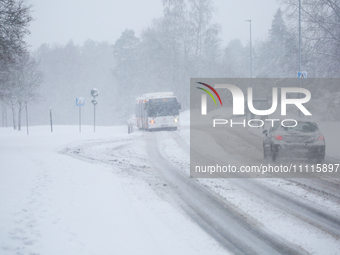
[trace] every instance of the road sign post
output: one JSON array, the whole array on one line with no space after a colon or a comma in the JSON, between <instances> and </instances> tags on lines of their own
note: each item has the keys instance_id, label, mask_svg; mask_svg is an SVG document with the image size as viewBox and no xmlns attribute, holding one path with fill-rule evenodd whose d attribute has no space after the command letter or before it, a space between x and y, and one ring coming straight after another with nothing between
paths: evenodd
<instances>
[{"instance_id":1,"label":"road sign post","mask_svg":"<svg viewBox=\"0 0 340 255\"><path fill-rule=\"evenodd\" d=\"M81 132L81 108L79 105L79 132Z\"/></svg>"},{"instance_id":2,"label":"road sign post","mask_svg":"<svg viewBox=\"0 0 340 255\"><path fill-rule=\"evenodd\" d=\"M93 103L94 107L94 131L95 133L95 129L96 113L96 106L98 102L96 99L96 98L99 94L97 89L95 88L94 87L91 91L91 95L93 96L93 100L91 102Z\"/></svg>"},{"instance_id":3,"label":"road sign post","mask_svg":"<svg viewBox=\"0 0 340 255\"><path fill-rule=\"evenodd\" d=\"M84 106L85 104L84 97L77 97L76 100L76 106L79 106L79 132L81 132L81 106Z\"/></svg>"},{"instance_id":4,"label":"road sign post","mask_svg":"<svg viewBox=\"0 0 340 255\"><path fill-rule=\"evenodd\" d=\"M300 87L304 87L302 85L303 80L307 79L307 71L298 71L298 75L299 83ZM300 110L299 113L299 117L302 117L301 112ZM301 93L299 93L299 98L301 98Z\"/></svg>"},{"instance_id":5,"label":"road sign post","mask_svg":"<svg viewBox=\"0 0 340 255\"><path fill-rule=\"evenodd\" d=\"M298 71L298 78L301 79L307 79L307 72L305 71Z\"/></svg>"}]
</instances>

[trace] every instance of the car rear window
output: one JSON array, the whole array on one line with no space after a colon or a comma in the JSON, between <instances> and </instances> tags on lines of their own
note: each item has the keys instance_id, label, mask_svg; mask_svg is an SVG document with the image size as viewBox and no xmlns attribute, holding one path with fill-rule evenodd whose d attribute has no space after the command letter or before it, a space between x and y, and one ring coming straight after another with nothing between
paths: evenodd
<instances>
[{"instance_id":1,"label":"car rear window","mask_svg":"<svg viewBox=\"0 0 340 255\"><path fill-rule=\"evenodd\" d=\"M291 131L308 132L316 132L318 129L316 125L314 123L310 122L297 122L297 125L293 127L285 127L281 125L280 129L282 129L286 131ZM283 124L285 124L285 126L291 126L295 125L295 122L292 121L292 122L287 121Z\"/></svg>"}]
</instances>

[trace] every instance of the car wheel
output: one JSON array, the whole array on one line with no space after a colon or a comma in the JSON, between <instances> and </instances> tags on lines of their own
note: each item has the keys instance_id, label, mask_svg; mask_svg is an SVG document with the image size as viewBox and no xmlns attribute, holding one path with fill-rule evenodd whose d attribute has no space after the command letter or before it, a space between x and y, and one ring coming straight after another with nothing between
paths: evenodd
<instances>
[{"instance_id":1,"label":"car wheel","mask_svg":"<svg viewBox=\"0 0 340 255\"><path fill-rule=\"evenodd\" d=\"M275 162L277 158L277 154L273 152L272 146L271 148L271 158L273 162Z\"/></svg>"},{"instance_id":2,"label":"car wheel","mask_svg":"<svg viewBox=\"0 0 340 255\"><path fill-rule=\"evenodd\" d=\"M324 162L325 156L324 155L322 156L317 157L317 164L322 164Z\"/></svg>"},{"instance_id":3,"label":"car wheel","mask_svg":"<svg viewBox=\"0 0 340 255\"><path fill-rule=\"evenodd\" d=\"M275 162L277 158L277 155L273 153L271 156L272 161Z\"/></svg>"},{"instance_id":4,"label":"car wheel","mask_svg":"<svg viewBox=\"0 0 340 255\"><path fill-rule=\"evenodd\" d=\"M270 157L270 153L266 152L264 145L263 146L263 156L265 160L268 160Z\"/></svg>"}]
</instances>

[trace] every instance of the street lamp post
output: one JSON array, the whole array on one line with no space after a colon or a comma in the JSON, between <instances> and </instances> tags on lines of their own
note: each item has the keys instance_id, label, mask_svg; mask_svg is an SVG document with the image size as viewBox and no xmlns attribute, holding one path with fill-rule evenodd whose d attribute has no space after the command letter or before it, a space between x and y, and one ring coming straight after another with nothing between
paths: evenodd
<instances>
[{"instance_id":1,"label":"street lamp post","mask_svg":"<svg viewBox=\"0 0 340 255\"><path fill-rule=\"evenodd\" d=\"M252 78L252 33L251 24L251 20L246 20L244 21L249 22L250 26L250 78Z\"/></svg>"},{"instance_id":2,"label":"street lamp post","mask_svg":"<svg viewBox=\"0 0 340 255\"><path fill-rule=\"evenodd\" d=\"M299 72L301 72L301 0L299 0ZM302 87L302 79L299 79L299 86ZM300 110L299 113L299 117L301 117L302 116ZM301 98L301 93L299 93L299 98Z\"/></svg>"},{"instance_id":3,"label":"street lamp post","mask_svg":"<svg viewBox=\"0 0 340 255\"><path fill-rule=\"evenodd\" d=\"M251 24L251 20L245 20L245 22L249 22L250 28L249 26L250 30L250 87L252 87L252 33Z\"/></svg>"},{"instance_id":4,"label":"street lamp post","mask_svg":"<svg viewBox=\"0 0 340 255\"><path fill-rule=\"evenodd\" d=\"M299 0L299 71L301 71L301 0ZM300 84L301 86L301 83Z\"/></svg>"}]
</instances>

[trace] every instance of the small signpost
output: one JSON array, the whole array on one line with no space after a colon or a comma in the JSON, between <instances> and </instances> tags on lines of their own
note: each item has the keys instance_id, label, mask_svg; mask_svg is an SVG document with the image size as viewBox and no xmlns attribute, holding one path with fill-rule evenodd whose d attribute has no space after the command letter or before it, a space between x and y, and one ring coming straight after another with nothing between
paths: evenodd
<instances>
[{"instance_id":1,"label":"small signpost","mask_svg":"<svg viewBox=\"0 0 340 255\"><path fill-rule=\"evenodd\" d=\"M298 75L299 83L300 87L302 87L302 81L307 79L307 71L298 71ZM299 112L299 117L302 117L300 110ZM299 93L299 98L301 98L301 93Z\"/></svg>"},{"instance_id":2,"label":"small signpost","mask_svg":"<svg viewBox=\"0 0 340 255\"><path fill-rule=\"evenodd\" d=\"M94 133L95 131L95 124L96 110L95 112L96 106L98 102L96 99L96 98L99 94L97 89L95 88L94 87L91 91L91 95L93 96L93 100L91 102L93 103L94 107Z\"/></svg>"},{"instance_id":3,"label":"small signpost","mask_svg":"<svg viewBox=\"0 0 340 255\"><path fill-rule=\"evenodd\" d=\"M76 100L76 106L79 106L79 132L81 132L81 106L84 106L85 104L84 97L77 97Z\"/></svg>"},{"instance_id":4,"label":"small signpost","mask_svg":"<svg viewBox=\"0 0 340 255\"><path fill-rule=\"evenodd\" d=\"M299 71L298 74L298 78L301 79L307 79L307 72L305 71Z\"/></svg>"}]
</instances>

